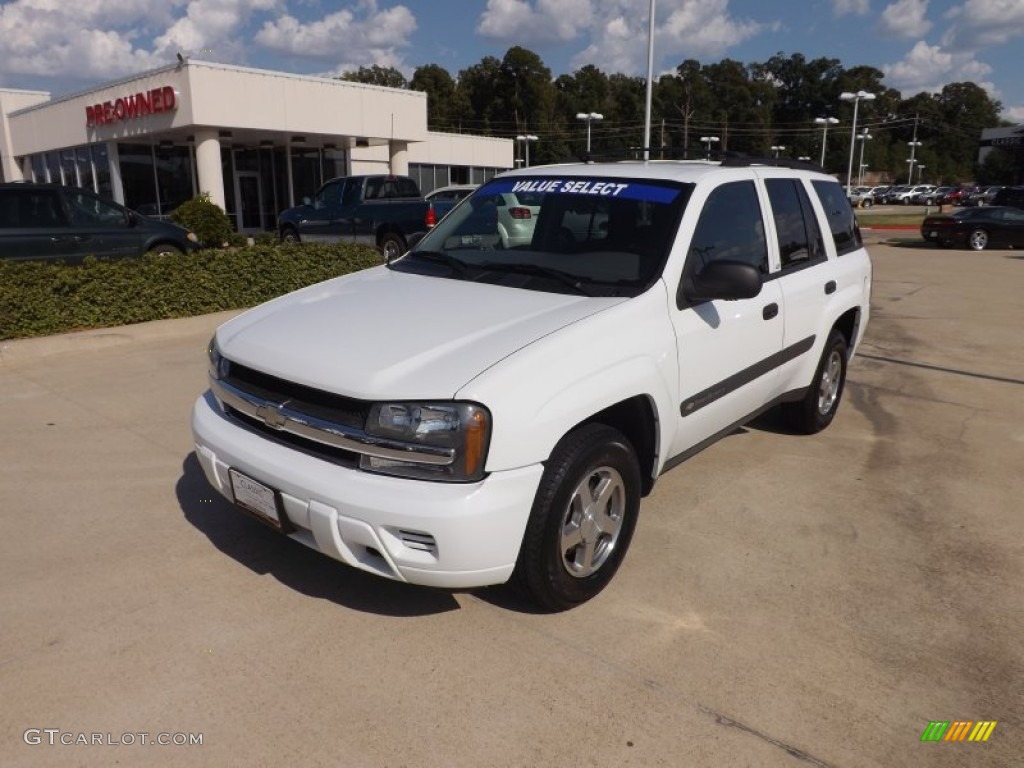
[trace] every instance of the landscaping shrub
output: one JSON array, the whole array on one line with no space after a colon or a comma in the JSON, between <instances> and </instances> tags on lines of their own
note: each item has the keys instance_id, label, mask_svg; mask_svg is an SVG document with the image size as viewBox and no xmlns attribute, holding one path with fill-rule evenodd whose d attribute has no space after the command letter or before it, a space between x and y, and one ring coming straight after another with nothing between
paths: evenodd
<instances>
[{"instance_id":1,"label":"landscaping shrub","mask_svg":"<svg viewBox=\"0 0 1024 768\"><path fill-rule=\"evenodd\" d=\"M172 221L193 231L205 247L220 247L231 243L236 234L230 219L221 208L204 196L199 196L180 205L170 215Z\"/></svg>"},{"instance_id":2,"label":"landscaping shrub","mask_svg":"<svg viewBox=\"0 0 1024 768\"><path fill-rule=\"evenodd\" d=\"M78 265L58 262L11 262L0 259L0 340L208 313L251 306L305 286L382 263L377 250L358 244L255 245L228 251L208 249L183 255L148 255L137 259L101 260L90 257Z\"/></svg>"}]
</instances>

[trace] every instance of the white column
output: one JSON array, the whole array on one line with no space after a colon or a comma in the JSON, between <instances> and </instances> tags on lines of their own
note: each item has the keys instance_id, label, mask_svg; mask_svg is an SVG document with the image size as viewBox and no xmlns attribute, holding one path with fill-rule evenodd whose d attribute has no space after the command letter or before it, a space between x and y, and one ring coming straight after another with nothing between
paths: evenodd
<instances>
[{"instance_id":1,"label":"white column","mask_svg":"<svg viewBox=\"0 0 1024 768\"><path fill-rule=\"evenodd\" d=\"M108 161L111 178L111 188L114 201L123 205L125 201L122 178L120 170L119 153L117 142L111 141L106 143Z\"/></svg>"},{"instance_id":2,"label":"white column","mask_svg":"<svg viewBox=\"0 0 1024 768\"><path fill-rule=\"evenodd\" d=\"M220 141L217 130L204 129L195 131L196 153L196 163L200 194L208 194L210 200L222 209L226 211L226 202L222 169Z\"/></svg>"},{"instance_id":3,"label":"white column","mask_svg":"<svg viewBox=\"0 0 1024 768\"><path fill-rule=\"evenodd\" d=\"M394 175L408 175L409 170L408 165L408 143L393 140L389 142L390 166L390 173Z\"/></svg>"}]
</instances>

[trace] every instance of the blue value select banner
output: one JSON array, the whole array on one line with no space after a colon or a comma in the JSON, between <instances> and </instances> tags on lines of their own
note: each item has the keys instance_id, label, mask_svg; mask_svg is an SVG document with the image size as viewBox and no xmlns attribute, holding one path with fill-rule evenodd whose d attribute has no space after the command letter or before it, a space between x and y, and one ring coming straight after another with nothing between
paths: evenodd
<instances>
[{"instance_id":1,"label":"blue value select banner","mask_svg":"<svg viewBox=\"0 0 1024 768\"><path fill-rule=\"evenodd\" d=\"M594 179L543 177L530 179L505 179L488 183L480 193L550 193L650 201L665 204L673 202L680 192L678 188L614 179Z\"/></svg>"}]
</instances>

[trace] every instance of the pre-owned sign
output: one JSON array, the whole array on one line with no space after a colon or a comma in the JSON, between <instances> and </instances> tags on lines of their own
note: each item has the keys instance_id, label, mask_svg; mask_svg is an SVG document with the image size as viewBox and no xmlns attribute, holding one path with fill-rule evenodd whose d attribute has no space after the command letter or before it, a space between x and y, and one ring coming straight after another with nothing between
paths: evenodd
<instances>
[{"instance_id":1,"label":"pre-owned sign","mask_svg":"<svg viewBox=\"0 0 1024 768\"><path fill-rule=\"evenodd\" d=\"M165 86L111 101L86 107L87 127L111 124L152 114L172 111L176 109L176 93L172 87Z\"/></svg>"}]
</instances>

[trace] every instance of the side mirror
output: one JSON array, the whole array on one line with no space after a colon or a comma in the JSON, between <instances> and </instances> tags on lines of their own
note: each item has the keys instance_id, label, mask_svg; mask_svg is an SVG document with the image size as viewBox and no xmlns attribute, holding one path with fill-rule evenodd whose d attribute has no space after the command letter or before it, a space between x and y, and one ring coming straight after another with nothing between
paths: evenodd
<instances>
[{"instance_id":1,"label":"side mirror","mask_svg":"<svg viewBox=\"0 0 1024 768\"><path fill-rule=\"evenodd\" d=\"M728 300L736 300L756 297L760 292L762 285L762 276L758 268L746 262L727 260L711 261L697 274L684 280L683 295L686 300L692 303L717 299Z\"/></svg>"},{"instance_id":2,"label":"side mirror","mask_svg":"<svg viewBox=\"0 0 1024 768\"><path fill-rule=\"evenodd\" d=\"M139 221L138 216L135 211L129 209L125 211L129 228L130 227L134 227L138 225Z\"/></svg>"}]
</instances>

